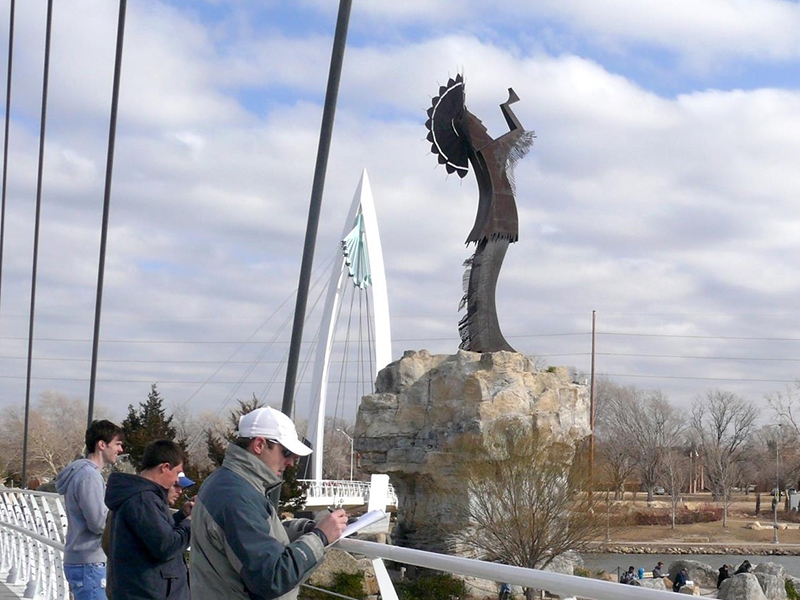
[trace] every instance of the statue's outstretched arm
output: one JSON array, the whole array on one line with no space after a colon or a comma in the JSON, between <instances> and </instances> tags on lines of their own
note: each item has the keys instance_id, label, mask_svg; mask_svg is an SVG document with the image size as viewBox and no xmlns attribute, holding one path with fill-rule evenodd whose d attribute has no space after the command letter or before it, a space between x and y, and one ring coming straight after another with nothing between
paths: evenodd
<instances>
[{"instance_id":1,"label":"statue's outstretched arm","mask_svg":"<svg viewBox=\"0 0 800 600\"><path fill-rule=\"evenodd\" d=\"M508 100L504 103L500 105L501 110L509 127L509 131L520 130L524 129L516 116L510 107L511 104L519 101L519 98L512 88L508 88L509 96Z\"/></svg>"}]
</instances>

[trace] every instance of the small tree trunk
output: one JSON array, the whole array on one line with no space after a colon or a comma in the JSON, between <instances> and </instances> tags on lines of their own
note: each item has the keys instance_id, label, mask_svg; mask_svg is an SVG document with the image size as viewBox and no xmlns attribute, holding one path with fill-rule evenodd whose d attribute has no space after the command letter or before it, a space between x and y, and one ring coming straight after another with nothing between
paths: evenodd
<instances>
[{"instance_id":1,"label":"small tree trunk","mask_svg":"<svg viewBox=\"0 0 800 600\"><path fill-rule=\"evenodd\" d=\"M759 516L760 515L761 505L761 495L760 491L756 491L755 510L755 516Z\"/></svg>"}]
</instances>

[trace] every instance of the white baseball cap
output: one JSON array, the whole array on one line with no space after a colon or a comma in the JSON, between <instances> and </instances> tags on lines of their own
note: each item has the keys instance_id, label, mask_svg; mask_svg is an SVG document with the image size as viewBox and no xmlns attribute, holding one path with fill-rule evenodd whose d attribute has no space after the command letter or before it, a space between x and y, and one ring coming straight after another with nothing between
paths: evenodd
<instances>
[{"instance_id":1,"label":"white baseball cap","mask_svg":"<svg viewBox=\"0 0 800 600\"><path fill-rule=\"evenodd\" d=\"M308 456L313 450L301 442L298 437L295 426L291 419L279 411L269 407L263 407L241 416L239 420L238 431L238 437L249 438L261 437L271 441L275 441L294 454L300 456Z\"/></svg>"}]
</instances>

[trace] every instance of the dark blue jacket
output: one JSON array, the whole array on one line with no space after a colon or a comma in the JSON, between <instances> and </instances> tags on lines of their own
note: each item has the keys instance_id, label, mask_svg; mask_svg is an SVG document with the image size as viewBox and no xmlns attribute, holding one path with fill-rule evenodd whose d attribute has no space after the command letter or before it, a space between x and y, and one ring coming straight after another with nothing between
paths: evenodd
<instances>
[{"instance_id":1,"label":"dark blue jacket","mask_svg":"<svg viewBox=\"0 0 800 600\"><path fill-rule=\"evenodd\" d=\"M673 584L673 592L679 592L680 588L686 585L687 579L686 575L682 571L678 571L675 577L675 580Z\"/></svg>"},{"instance_id":2,"label":"dark blue jacket","mask_svg":"<svg viewBox=\"0 0 800 600\"><path fill-rule=\"evenodd\" d=\"M106 486L105 504L113 513L111 528L110 554L108 558L110 596L117 600L189 600L188 574L183 555L190 543L190 522L180 510L173 515L168 508L167 489L141 476L122 473L112 473Z\"/></svg>"}]
</instances>

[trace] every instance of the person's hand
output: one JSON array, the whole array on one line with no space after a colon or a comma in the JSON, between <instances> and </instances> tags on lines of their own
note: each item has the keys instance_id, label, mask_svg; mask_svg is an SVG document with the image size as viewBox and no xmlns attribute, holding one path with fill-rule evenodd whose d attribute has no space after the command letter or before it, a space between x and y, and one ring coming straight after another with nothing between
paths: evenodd
<instances>
[{"instance_id":1,"label":"person's hand","mask_svg":"<svg viewBox=\"0 0 800 600\"><path fill-rule=\"evenodd\" d=\"M196 495L192 497L187 501L186 501L182 507L182 511L186 514L187 518L191 517L191 513L194 505L196 501L197 496Z\"/></svg>"},{"instance_id":2,"label":"person's hand","mask_svg":"<svg viewBox=\"0 0 800 600\"><path fill-rule=\"evenodd\" d=\"M320 520L316 524L316 528L322 531L330 544L339 539L347 524L347 517L346 512L342 509L337 509Z\"/></svg>"}]
</instances>

